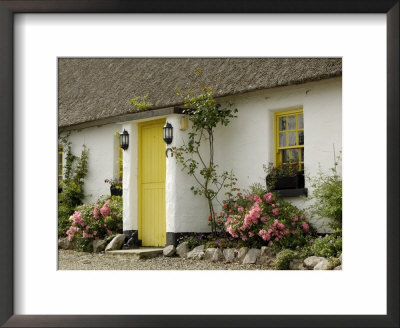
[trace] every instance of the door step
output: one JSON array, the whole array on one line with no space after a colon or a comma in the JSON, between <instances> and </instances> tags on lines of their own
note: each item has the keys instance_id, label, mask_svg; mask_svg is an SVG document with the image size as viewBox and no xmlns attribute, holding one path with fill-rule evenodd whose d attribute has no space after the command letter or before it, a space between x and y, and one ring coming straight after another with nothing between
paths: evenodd
<instances>
[{"instance_id":1,"label":"door step","mask_svg":"<svg viewBox=\"0 0 400 328\"><path fill-rule=\"evenodd\" d=\"M104 252L107 255L118 255L129 256L136 260L141 259L147 259L156 257L162 254L163 250L163 248L149 247L139 247L141 248L135 249L117 250Z\"/></svg>"}]
</instances>

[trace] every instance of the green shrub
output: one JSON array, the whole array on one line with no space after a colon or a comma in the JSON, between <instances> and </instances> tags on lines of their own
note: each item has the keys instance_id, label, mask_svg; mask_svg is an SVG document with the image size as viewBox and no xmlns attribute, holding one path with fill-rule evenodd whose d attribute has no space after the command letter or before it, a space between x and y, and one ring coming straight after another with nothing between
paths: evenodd
<instances>
[{"instance_id":1,"label":"green shrub","mask_svg":"<svg viewBox=\"0 0 400 328\"><path fill-rule=\"evenodd\" d=\"M83 251L91 251L91 242L96 239L109 239L119 233L122 233L122 215L123 209L121 196L102 196L95 204L84 204L77 207L70 219L70 225L65 234L70 241L76 240L77 244L77 249Z\"/></svg>"},{"instance_id":2,"label":"green shrub","mask_svg":"<svg viewBox=\"0 0 400 328\"><path fill-rule=\"evenodd\" d=\"M306 213L292 204L282 199L276 194L266 191L260 184L256 184L250 187L250 191L238 192L235 196L224 202L224 218L226 230L231 237L244 241L248 247L260 247L264 245L272 246L277 250L288 248L294 249L298 246L305 245L313 231L312 227L306 222Z\"/></svg>"},{"instance_id":3,"label":"green shrub","mask_svg":"<svg viewBox=\"0 0 400 328\"><path fill-rule=\"evenodd\" d=\"M93 240L84 238L76 238L76 244L75 249L80 252L93 252Z\"/></svg>"},{"instance_id":4,"label":"green shrub","mask_svg":"<svg viewBox=\"0 0 400 328\"><path fill-rule=\"evenodd\" d=\"M277 270L288 270L289 268L290 263L293 259L297 257L297 253L292 250L288 249L284 249L278 253L276 259L273 261L272 266Z\"/></svg>"},{"instance_id":5,"label":"green shrub","mask_svg":"<svg viewBox=\"0 0 400 328\"><path fill-rule=\"evenodd\" d=\"M334 257L338 257L342 251L342 237L339 235L334 234L330 235L327 235L324 237L317 238L313 241L311 246L309 246L309 251L312 255L324 257L329 258Z\"/></svg>"},{"instance_id":6,"label":"green shrub","mask_svg":"<svg viewBox=\"0 0 400 328\"><path fill-rule=\"evenodd\" d=\"M313 189L312 197L315 201L309 208L310 214L324 218L324 217L332 219L333 223L331 224L332 228L341 230L342 224L342 180L340 175L338 174L337 169L338 164L336 161L334 166L331 170L332 174L327 174L320 172L316 178L311 179L311 185Z\"/></svg>"}]
</instances>

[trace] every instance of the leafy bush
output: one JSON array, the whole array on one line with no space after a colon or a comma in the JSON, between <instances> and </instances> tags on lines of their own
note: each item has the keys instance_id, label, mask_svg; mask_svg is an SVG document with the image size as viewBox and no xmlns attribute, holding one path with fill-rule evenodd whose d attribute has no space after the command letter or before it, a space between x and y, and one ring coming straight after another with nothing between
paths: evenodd
<instances>
[{"instance_id":1,"label":"leafy bush","mask_svg":"<svg viewBox=\"0 0 400 328\"><path fill-rule=\"evenodd\" d=\"M296 253L292 250L288 249L285 249L280 252L277 255L276 259L273 261L272 266L277 270L288 270L289 268L290 263L293 259L297 257Z\"/></svg>"},{"instance_id":2,"label":"leafy bush","mask_svg":"<svg viewBox=\"0 0 400 328\"><path fill-rule=\"evenodd\" d=\"M284 248L294 248L306 244L307 238L311 233L311 228L307 222L305 213L290 203L281 199L275 194L259 188L259 186L253 186L252 191L243 193L238 192L235 198L224 203L225 219L226 231L234 238L240 239L246 242L248 246L257 247L268 244L278 250Z\"/></svg>"},{"instance_id":3,"label":"leafy bush","mask_svg":"<svg viewBox=\"0 0 400 328\"><path fill-rule=\"evenodd\" d=\"M314 204L310 206L309 210L312 215L316 215L323 218L324 217L333 219L332 227L336 229L341 229L342 225L342 180L340 175L338 174L337 169L338 164L336 161L334 166L331 170L332 174L327 174L320 172L317 177L311 180L311 185L314 190L313 191L312 196L315 200Z\"/></svg>"},{"instance_id":4,"label":"leafy bush","mask_svg":"<svg viewBox=\"0 0 400 328\"><path fill-rule=\"evenodd\" d=\"M312 244L309 248L310 253L316 256L320 256L328 258L335 257L339 256L342 251L342 236L334 234L330 235L327 234L325 237L320 236L320 237L315 239Z\"/></svg>"},{"instance_id":5,"label":"leafy bush","mask_svg":"<svg viewBox=\"0 0 400 328\"><path fill-rule=\"evenodd\" d=\"M85 204L77 207L70 219L70 227L62 233L66 235L70 241L77 240L77 249L83 251L90 251L90 242L96 239L103 239L117 233L122 233L122 196L103 196L95 204Z\"/></svg>"}]
</instances>

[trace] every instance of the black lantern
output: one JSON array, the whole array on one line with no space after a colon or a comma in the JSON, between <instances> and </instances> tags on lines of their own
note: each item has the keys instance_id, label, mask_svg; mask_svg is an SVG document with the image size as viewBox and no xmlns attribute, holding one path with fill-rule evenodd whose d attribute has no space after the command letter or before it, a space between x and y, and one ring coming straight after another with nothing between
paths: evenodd
<instances>
[{"instance_id":1,"label":"black lantern","mask_svg":"<svg viewBox=\"0 0 400 328\"><path fill-rule=\"evenodd\" d=\"M167 145L171 144L173 139L173 128L171 124L167 122L166 123L163 128L163 139Z\"/></svg>"},{"instance_id":2,"label":"black lantern","mask_svg":"<svg viewBox=\"0 0 400 328\"><path fill-rule=\"evenodd\" d=\"M120 134L120 147L125 150L128 149L129 143L129 133L124 129L125 130L121 133Z\"/></svg>"}]
</instances>

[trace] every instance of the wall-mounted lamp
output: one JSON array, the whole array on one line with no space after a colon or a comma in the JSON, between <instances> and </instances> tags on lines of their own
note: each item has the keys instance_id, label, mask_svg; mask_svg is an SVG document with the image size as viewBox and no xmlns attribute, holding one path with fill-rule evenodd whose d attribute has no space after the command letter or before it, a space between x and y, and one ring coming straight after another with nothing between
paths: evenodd
<instances>
[{"instance_id":1,"label":"wall-mounted lamp","mask_svg":"<svg viewBox=\"0 0 400 328\"><path fill-rule=\"evenodd\" d=\"M167 145L171 144L173 139L173 126L168 122L167 121L163 128L163 139ZM171 151L171 158L173 155L173 153L171 148L167 148L166 151L166 157L168 157L168 151Z\"/></svg>"},{"instance_id":2,"label":"wall-mounted lamp","mask_svg":"<svg viewBox=\"0 0 400 328\"><path fill-rule=\"evenodd\" d=\"M167 121L163 128L163 139L167 145L171 144L173 139L173 126L168 122Z\"/></svg>"},{"instance_id":3,"label":"wall-mounted lamp","mask_svg":"<svg viewBox=\"0 0 400 328\"><path fill-rule=\"evenodd\" d=\"M129 146L129 133L124 129L125 130L121 133L120 134L120 147L125 150L127 150Z\"/></svg>"}]
</instances>

